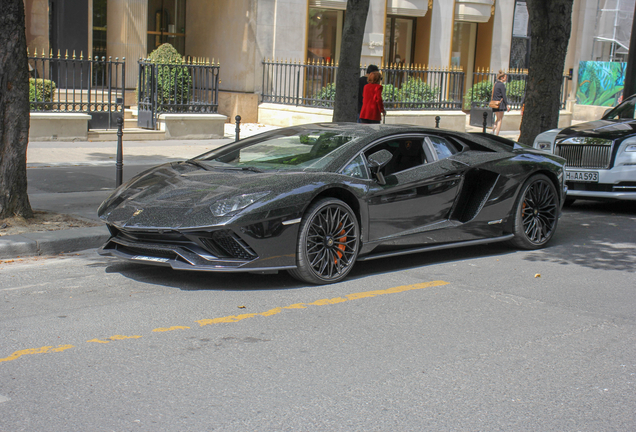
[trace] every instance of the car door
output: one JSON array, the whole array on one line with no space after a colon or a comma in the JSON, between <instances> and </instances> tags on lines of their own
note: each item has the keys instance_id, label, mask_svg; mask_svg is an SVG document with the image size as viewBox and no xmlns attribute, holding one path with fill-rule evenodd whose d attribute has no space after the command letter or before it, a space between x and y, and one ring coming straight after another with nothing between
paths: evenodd
<instances>
[{"instance_id":1,"label":"car door","mask_svg":"<svg viewBox=\"0 0 636 432\"><path fill-rule=\"evenodd\" d=\"M417 136L401 137L396 141L409 139L416 141L421 146L426 159L424 163L394 172L387 172L385 178L386 184L382 185L376 182L371 185L368 197L369 229L369 241L387 243L397 245L424 244L434 241L429 232L449 224L448 219L459 189L462 176L468 165L447 158L452 152L439 154L431 143L431 138L425 134ZM385 142L364 153L368 155L379 149L390 147ZM397 156L397 150L394 154L394 160ZM460 151L455 147L454 152Z\"/></svg>"}]
</instances>

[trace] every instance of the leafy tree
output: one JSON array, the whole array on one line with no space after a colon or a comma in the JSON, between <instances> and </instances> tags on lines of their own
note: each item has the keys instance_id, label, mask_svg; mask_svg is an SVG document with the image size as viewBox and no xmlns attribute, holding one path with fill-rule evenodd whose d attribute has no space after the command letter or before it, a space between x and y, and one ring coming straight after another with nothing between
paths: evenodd
<instances>
[{"instance_id":1,"label":"leafy tree","mask_svg":"<svg viewBox=\"0 0 636 432\"><path fill-rule=\"evenodd\" d=\"M16 215L28 218L33 216L27 193L26 153L28 144L29 122L29 85L25 23L24 0L0 0L0 60L0 218L11 217Z\"/></svg>"},{"instance_id":2,"label":"leafy tree","mask_svg":"<svg viewBox=\"0 0 636 432\"><path fill-rule=\"evenodd\" d=\"M370 0L348 0L345 15L339 63L337 72L333 122L356 122L358 117L357 107L358 87L358 82L360 75L360 62L365 25L368 13Z\"/></svg>"},{"instance_id":3,"label":"leafy tree","mask_svg":"<svg viewBox=\"0 0 636 432\"><path fill-rule=\"evenodd\" d=\"M543 129L557 128L558 122L560 102L561 85L567 50L570 36L573 0L527 0L527 5L529 16L531 43L528 78L526 92L524 118L522 123L519 141L526 144L532 145L535 137L542 131L540 116L544 115Z\"/></svg>"}]
</instances>

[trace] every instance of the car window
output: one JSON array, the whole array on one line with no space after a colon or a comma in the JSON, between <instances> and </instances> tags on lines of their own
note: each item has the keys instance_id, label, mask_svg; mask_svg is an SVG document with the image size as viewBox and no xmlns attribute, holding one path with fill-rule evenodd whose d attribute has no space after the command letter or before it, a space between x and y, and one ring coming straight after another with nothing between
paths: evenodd
<instances>
[{"instance_id":1,"label":"car window","mask_svg":"<svg viewBox=\"0 0 636 432\"><path fill-rule=\"evenodd\" d=\"M311 169L318 169L324 166L338 154L340 149L355 138L338 131L322 130L301 130L294 134L276 136L266 136L261 140L246 141L246 145L209 156L204 154L197 160L216 162L239 168L244 167L253 167L260 170Z\"/></svg>"},{"instance_id":2,"label":"car window","mask_svg":"<svg viewBox=\"0 0 636 432\"><path fill-rule=\"evenodd\" d=\"M342 170L342 174L353 177L363 179L368 179L367 171L364 160L363 156L360 154L353 160Z\"/></svg>"},{"instance_id":3,"label":"car window","mask_svg":"<svg viewBox=\"0 0 636 432\"><path fill-rule=\"evenodd\" d=\"M626 100L603 116L603 119L608 120L628 119L632 119L636 118L636 112L635 108L636 102L636 98L631 98Z\"/></svg>"},{"instance_id":4,"label":"car window","mask_svg":"<svg viewBox=\"0 0 636 432\"><path fill-rule=\"evenodd\" d=\"M373 147L364 153L367 158L372 154L378 151L385 149L392 153L393 157L383 169L383 174L386 176L403 171L418 166L425 164L427 160L422 138L400 138L384 142Z\"/></svg>"},{"instance_id":5,"label":"car window","mask_svg":"<svg viewBox=\"0 0 636 432\"><path fill-rule=\"evenodd\" d=\"M433 136L427 136L426 139L436 153L439 160L449 157L458 152L458 149L452 144L445 139L441 137Z\"/></svg>"}]
</instances>

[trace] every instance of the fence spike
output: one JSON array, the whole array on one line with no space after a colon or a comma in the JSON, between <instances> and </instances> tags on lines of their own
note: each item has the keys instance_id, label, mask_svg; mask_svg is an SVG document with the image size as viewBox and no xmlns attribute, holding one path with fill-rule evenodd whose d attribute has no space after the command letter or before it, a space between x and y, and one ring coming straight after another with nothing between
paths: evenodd
<instances>
[{"instance_id":1,"label":"fence spike","mask_svg":"<svg viewBox=\"0 0 636 432\"><path fill-rule=\"evenodd\" d=\"M72 57L73 60L77 59L76 58L75 50L73 50Z\"/></svg>"},{"instance_id":2,"label":"fence spike","mask_svg":"<svg viewBox=\"0 0 636 432\"><path fill-rule=\"evenodd\" d=\"M27 46L27 55L29 58L29 49Z\"/></svg>"},{"instance_id":3,"label":"fence spike","mask_svg":"<svg viewBox=\"0 0 636 432\"><path fill-rule=\"evenodd\" d=\"M36 46L34 56L38 57L37 56L37 48Z\"/></svg>"},{"instance_id":4,"label":"fence spike","mask_svg":"<svg viewBox=\"0 0 636 432\"><path fill-rule=\"evenodd\" d=\"M65 53L65 59L68 59L68 48Z\"/></svg>"}]
</instances>

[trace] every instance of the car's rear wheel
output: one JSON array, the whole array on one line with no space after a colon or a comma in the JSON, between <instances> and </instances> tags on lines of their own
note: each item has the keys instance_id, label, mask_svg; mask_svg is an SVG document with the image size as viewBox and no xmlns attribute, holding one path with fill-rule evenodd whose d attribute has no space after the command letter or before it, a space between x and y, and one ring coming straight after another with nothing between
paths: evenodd
<instances>
[{"instance_id":1,"label":"car's rear wheel","mask_svg":"<svg viewBox=\"0 0 636 432\"><path fill-rule=\"evenodd\" d=\"M523 249L537 249L546 245L553 236L558 222L559 198L555 187L547 176L539 174L531 177L525 182L517 199L514 210L514 225L513 232L515 236L511 241L513 245Z\"/></svg>"},{"instance_id":2,"label":"car's rear wheel","mask_svg":"<svg viewBox=\"0 0 636 432\"><path fill-rule=\"evenodd\" d=\"M360 232L358 221L353 211L347 204L340 200L332 198L323 198L312 204L306 212L301 221L297 249L297 268L289 271L292 276L304 282L316 284L326 284L338 282L345 278L352 268L358 253Z\"/></svg>"}]
</instances>

